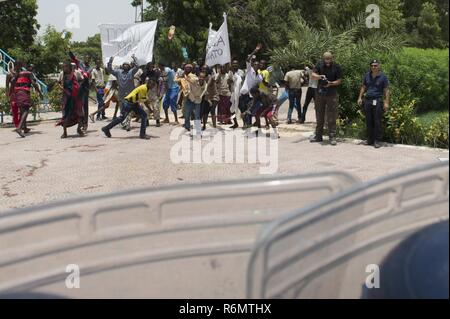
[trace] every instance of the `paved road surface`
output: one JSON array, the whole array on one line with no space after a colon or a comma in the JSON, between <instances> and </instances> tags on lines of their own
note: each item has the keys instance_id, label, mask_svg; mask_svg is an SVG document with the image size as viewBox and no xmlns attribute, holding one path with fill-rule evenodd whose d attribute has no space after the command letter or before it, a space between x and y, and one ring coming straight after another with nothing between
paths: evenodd
<instances>
[{"instance_id":1,"label":"paved road surface","mask_svg":"<svg viewBox=\"0 0 450 319\"><path fill-rule=\"evenodd\" d=\"M132 132L127 132L117 128L112 131L114 138L106 139L99 130L104 122L91 124L87 137L77 138L74 127L69 131L70 139L60 140L62 129L54 127L54 122L49 121L33 126L32 135L22 140L9 128L0 128L0 211L27 206L91 193L105 193L133 188L224 180L261 176L260 171L261 164L173 164L170 158L170 150L178 141L169 141L169 135L174 126L150 127L149 134L153 136L149 142L137 139L139 133L138 124L134 123ZM353 174L363 180L367 180L382 176L418 165L437 161L441 158L448 158L448 152L439 150L391 146L377 150L373 148L349 142L341 143L336 147L309 143L307 137L313 129L313 122L306 125L281 125L281 137L278 148L278 170L275 174L286 175L300 174L330 170L342 170ZM287 105L284 104L280 118L285 119ZM309 122L314 121L313 108L308 117Z\"/></svg>"}]
</instances>

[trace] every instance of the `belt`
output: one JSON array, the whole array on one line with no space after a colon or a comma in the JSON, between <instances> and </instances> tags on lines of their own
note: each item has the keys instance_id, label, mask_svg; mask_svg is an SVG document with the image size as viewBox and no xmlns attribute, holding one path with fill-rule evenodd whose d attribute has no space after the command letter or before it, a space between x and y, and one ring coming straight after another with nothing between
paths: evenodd
<instances>
[{"instance_id":1,"label":"belt","mask_svg":"<svg viewBox=\"0 0 450 319\"><path fill-rule=\"evenodd\" d=\"M31 90L31 88L27 86L17 87L17 85L14 89L15 92L20 91L25 91L30 92Z\"/></svg>"}]
</instances>

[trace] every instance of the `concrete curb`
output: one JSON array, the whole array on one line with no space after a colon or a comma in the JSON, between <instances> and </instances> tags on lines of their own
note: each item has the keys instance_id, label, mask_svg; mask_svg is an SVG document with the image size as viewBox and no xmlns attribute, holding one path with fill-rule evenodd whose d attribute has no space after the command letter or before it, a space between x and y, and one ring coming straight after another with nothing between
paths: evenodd
<instances>
[{"instance_id":1,"label":"concrete curb","mask_svg":"<svg viewBox=\"0 0 450 319\"><path fill-rule=\"evenodd\" d=\"M449 153L449 149L436 148L425 146L406 145L402 144L395 144L384 142L382 143L384 147L392 147L410 149L427 151L434 150L440 151L447 154ZM364 140L348 138L338 138L338 141L352 144L357 145L363 144L366 141ZM311 137L314 132L299 132L302 136L307 137Z\"/></svg>"}]
</instances>

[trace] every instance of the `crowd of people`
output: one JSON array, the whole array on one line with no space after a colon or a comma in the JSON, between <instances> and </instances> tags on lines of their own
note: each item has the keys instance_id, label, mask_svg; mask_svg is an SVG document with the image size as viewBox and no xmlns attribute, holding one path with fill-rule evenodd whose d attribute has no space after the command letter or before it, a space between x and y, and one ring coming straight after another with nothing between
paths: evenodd
<instances>
[{"instance_id":1,"label":"crowd of people","mask_svg":"<svg viewBox=\"0 0 450 319\"><path fill-rule=\"evenodd\" d=\"M63 66L58 83L63 92L62 103L62 118L56 123L64 129L61 138L68 138L67 129L76 125L78 135L85 136L90 122L108 120L105 110L114 104L115 110L113 118L102 130L107 137L112 137L111 129L120 124L126 130L130 131L132 121L140 122L140 138L149 139L147 132L152 117L159 128L162 124L179 125L182 118L184 129L189 132L193 129L197 137L210 125L216 129L220 125L230 125L230 129L256 127L261 132L263 118L266 128L277 134L279 107L289 99L287 123L293 124L292 116L295 108L298 116L297 124L305 123L309 104L314 100L316 115L316 131L310 142L322 142L326 123L330 145L337 145L336 134L339 101L338 88L342 83L342 71L330 52L326 52L317 64L304 67L290 66L286 74L277 66L269 66L265 60L257 61L256 56L263 46L259 45L247 56L245 72L239 68L239 61L234 60L228 65L208 67L201 58L194 64L184 64L179 67L160 61L156 64L152 62L139 68L134 55L132 61L123 63L119 68L113 68L113 56L103 70L101 60L92 65L89 56L80 61L69 49L69 59ZM371 70L363 77L358 103L365 111L368 134L368 144L379 148L382 137L381 120L383 112L389 107L389 81L381 71L379 60L371 60L370 65ZM23 139L29 131L26 121L31 102L30 94L32 86L41 94L32 69L27 69L18 61L7 77L7 93L10 99L15 131ZM98 110L89 114L89 102L91 89L96 91ZM302 88L308 86L305 100L302 107ZM169 111L174 115L174 122L170 122ZM161 122L161 108L164 112L164 120ZM180 108L182 116L178 116ZM284 86L285 90L279 91Z\"/></svg>"}]
</instances>

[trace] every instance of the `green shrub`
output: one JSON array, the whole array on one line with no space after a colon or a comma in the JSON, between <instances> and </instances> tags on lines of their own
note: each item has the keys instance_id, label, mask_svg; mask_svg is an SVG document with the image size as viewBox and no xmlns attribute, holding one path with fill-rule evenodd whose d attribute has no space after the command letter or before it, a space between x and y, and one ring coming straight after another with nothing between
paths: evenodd
<instances>
[{"instance_id":1,"label":"green shrub","mask_svg":"<svg viewBox=\"0 0 450 319\"><path fill-rule=\"evenodd\" d=\"M366 129L365 118L362 111L357 111L357 117L350 121L346 121L342 119L338 119L337 124L337 135L340 137L346 137L364 140L367 139L367 133Z\"/></svg>"},{"instance_id":2,"label":"green shrub","mask_svg":"<svg viewBox=\"0 0 450 319\"><path fill-rule=\"evenodd\" d=\"M446 110L449 101L448 94L449 81L448 68L449 50L408 48L405 48L396 54L390 57L383 57L384 62L382 66L391 83L391 87L394 87L403 92L408 91L410 94L409 99L416 101L417 112L424 112L432 110Z\"/></svg>"},{"instance_id":3,"label":"green shrub","mask_svg":"<svg viewBox=\"0 0 450 319\"><path fill-rule=\"evenodd\" d=\"M49 105L50 110L57 112L61 111L62 103L62 99L63 93L59 85L54 85L51 91L48 93Z\"/></svg>"},{"instance_id":4,"label":"green shrub","mask_svg":"<svg viewBox=\"0 0 450 319\"><path fill-rule=\"evenodd\" d=\"M385 139L389 142L394 143L418 145L423 145L425 142L425 131L415 113L416 101L413 100L408 103L403 104L393 104L385 114Z\"/></svg>"},{"instance_id":5,"label":"green shrub","mask_svg":"<svg viewBox=\"0 0 450 319\"><path fill-rule=\"evenodd\" d=\"M37 114L40 108L41 104L41 99L38 93L33 90L31 93L31 104L30 115L31 113L34 117Z\"/></svg>"},{"instance_id":6,"label":"green shrub","mask_svg":"<svg viewBox=\"0 0 450 319\"><path fill-rule=\"evenodd\" d=\"M425 140L428 145L433 147L444 148L449 149L449 115L447 112L446 114L442 114L435 118L428 129L425 136Z\"/></svg>"},{"instance_id":7,"label":"green shrub","mask_svg":"<svg viewBox=\"0 0 450 319\"><path fill-rule=\"evenodd\" d=\"M6 95L6 89L2 88L0 88L0 112L4 114L10 114L10 105L8 97Z\"/></svg>"}]
</instances>

